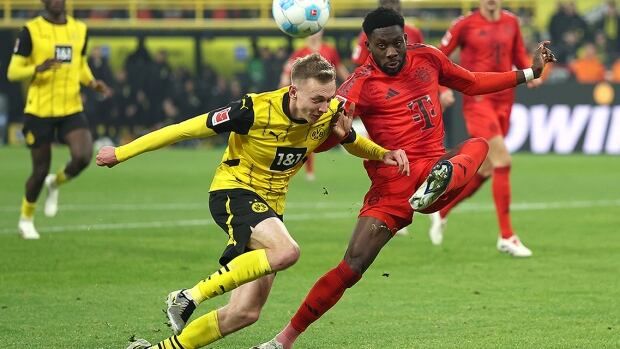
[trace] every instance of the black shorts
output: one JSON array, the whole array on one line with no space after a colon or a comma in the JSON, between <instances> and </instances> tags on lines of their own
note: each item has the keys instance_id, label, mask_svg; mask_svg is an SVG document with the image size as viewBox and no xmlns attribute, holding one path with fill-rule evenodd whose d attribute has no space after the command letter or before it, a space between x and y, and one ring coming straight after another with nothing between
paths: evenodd
<instances>
[{"instance_id":1,"label":"black shorts","mask_svg":"<svg viewBox=\"0 0 620 349\"><path fill-rule=\"evenodd\" d=\"M88 121L82 112L62 117L39 117L28 114L24 115L24 125L22 130L26 143L29 148L36 148L44 144L49 144L55 141L64 142L66 134L76 129L84 128L88 130Z\"/></svg>"},{"instance_id":2,"label":"black shorts","mask_svg":"<svg viewBox=\"0 0 620 349\"><path fill-rule=\"evenodd\" d=\"M252 232L251 229L264 220L269 218L276 217L282 221L283 217L279 215L256 193L245 189L228 189L226 190L219 190L210 192L209 205L211 214L215 222L222 228L229 238L227 245L219 261L220 265L225 265L233 259L251 249L246 248Z\"/></svg>"}]
</instances>

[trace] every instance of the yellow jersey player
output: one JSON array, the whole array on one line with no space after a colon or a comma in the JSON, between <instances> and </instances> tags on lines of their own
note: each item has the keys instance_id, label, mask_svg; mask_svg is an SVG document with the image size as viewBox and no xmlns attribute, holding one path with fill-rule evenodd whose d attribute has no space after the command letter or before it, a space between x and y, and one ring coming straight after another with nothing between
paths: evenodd
<instances>
[{"instance_id":1,"label":"yellow jersey player","mask_svg":"<svg viewBox=\"0 0 620 349\"><path fill-rule=\"evenodd\" d=\"M350 130L352 118L340 110L338 100L334 98L336 91L335 71L332 65L317 53L297 59L292 68L292 85L275 91L248 95L223 107L178 124L155 131L121 147L103 147L97 156L97 165L110 167L139 154L185 139L211 136L231 131L227 146L210 188L209 207L214 220L228 236L228 243L219 261L223 267L191 288L172 292L168 295L166 312L174 335L152 346L145 339L135 340L128 348L188 349L202 347L255 322L267 298L276 273L293 265L299 259L300 249L283 223L286 195L290 178L298 172L307 157L333 132L344 140L344 147L352 154L398 166L402 174L408 174L408 160L402 150L389 151L351 131L345 139L346 130ZM227 305L196 319L185 326L194 310L200 303L229 291L233 293Z\"/></svg>"},{"instance_id":2,"label":"yellow jersey player","mask_svg":"<svg viewBox=\"0 0 620 349\"><path fill-rule=\"evenodd\" d=\"M109 88L102 82L94 79L85 57L87 42L87 29L85 24L65 14L65 0L43 0L46 13L27 22L17 39L7 76L10 81L30 80L25 110L23 134L31 153L32 171L26 183L26 192L22 201L21 214L18 226L21 236L26 239L38 239L39 235L34 225L34 213L37 199L44 184L48 187L44 213L48 216L55 216L58 208L58 186L75 177L90 164L92 156L92 139L83 110L80 94L80 83L109 96ZM71 160L55 174L48 174L51 160L51 143L57 139L65 143L70 147Z\"/></svg>"}]
</instances>

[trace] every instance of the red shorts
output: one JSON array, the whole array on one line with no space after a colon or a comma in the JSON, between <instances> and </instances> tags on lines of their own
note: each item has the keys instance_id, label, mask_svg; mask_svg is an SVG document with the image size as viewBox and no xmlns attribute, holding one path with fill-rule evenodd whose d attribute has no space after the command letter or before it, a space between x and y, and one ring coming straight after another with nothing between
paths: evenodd
<instances>
[{"instance_id":1,"label":"red shorts","mask_svg":"<svg viewBox=\"0 0 620 349\"><path fill-rule=\"evenodd\" d=\"M510 116L512 108L512 100L505 102L496 101L480 96L476 96L483 98L479 101L465 104L463 111L465 121L468 132L471 137L481 137L487 140L499 135L505 137L508 133L510 122Z\"/></svg>"},{"instance_id":2,"label":"red shorts","mask_svg":"<svg viewBox=\"0 0 620 349\"><path fill-rule=\"evenodd\" d=\"M371 186L364 198L364 202L359 215L360 217L365 216L376 218L386 223L387 227L394 232L403 227L407 226L412 222L413 210L409 202L409 199L415 191L424 181L437 161L441 158L438 156L434 158L420 159L410 163L410 176L403 175L398 173L398 167L394 166L386 166L377 161L365 161L364 165L371 181Z\"/></svg>"}]
</instances>

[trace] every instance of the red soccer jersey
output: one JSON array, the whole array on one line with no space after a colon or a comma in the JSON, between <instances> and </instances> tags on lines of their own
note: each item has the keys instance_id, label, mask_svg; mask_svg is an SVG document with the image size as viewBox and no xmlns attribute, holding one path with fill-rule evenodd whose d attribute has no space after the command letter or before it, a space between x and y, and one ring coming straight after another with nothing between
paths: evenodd
<instances>
[{"instance_id":1,"label":"red soccer jersey","mask_svg":"<svg viewBox=\"0 0 620 349\"><path fill-rule=\"evenodd\" d=\"M357 66L361 65L365 62L368 57L370 53L368 49L365 44L367 37L363 30L359 35L357 45L353 51L352 56L352 60ZM424 43L423 33L417 28L409 25L404 25L404 31L407 35L407 44Z\"/></svg>"},{"instance_id":2,"label":"red soccer jersey","mask_svg":"<svg viewBox=\"0 0 620 349\"><path fill-rule=\"evenodd\" d=\"M444 153L444 132L441 107L439 101L439 84L472 95L486 93L515 86L517 81L516 72L494 73L473 73L451 62L448 57L434 47L422 44L408 45L405 62L401 71L396 76L390 76L381 71L371 56L364 65L357 68L348 80L342 84L338 91L339 98L356 103L355 115L360 117L371 139L385 148L393 150L398 148L405 150L411 162L421 158L435 157Z\"/></svg>"},{"instance_id":3,"label":"red soccer jersey","mask_svg":"<svg viewBox=\"0 0 620 349\"><path fill-rule=\"evenodd\" d=\"M460 65L471 71L479 72L483 71L496 72L512 71L514 65L519 69L530 68L531 62L524 45L519 25L519 20L513 13L503 10L498 21L492 22L483 17L478 10L467 16L457 19L443 37L439 49L449 56L456 48L460 46ZM512 102L514 94L512 89L494 94L494 97Z\"/></svg>"},{"instance_id":4,"label":"red soccer jersey","mask_svg":"<svg viewBox=\"0 0 620 349\"><path fill-rule=\"evenodd\" d=\"M341 60L339 55L336 49L328 44L322 43L318 51L319 54L328 61L336 68L340 64ZM284 67L284 73L290 74L292 67L292 65L296 59L306 56L315 52L308 47L302 47L292 53Z\"/></svg>"}]
</instances>

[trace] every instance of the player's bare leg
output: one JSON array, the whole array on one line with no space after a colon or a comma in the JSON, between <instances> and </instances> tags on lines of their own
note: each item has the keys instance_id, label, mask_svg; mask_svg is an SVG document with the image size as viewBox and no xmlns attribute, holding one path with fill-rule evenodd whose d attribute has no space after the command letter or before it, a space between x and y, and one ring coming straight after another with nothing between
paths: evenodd
<instances>
[{"instance_id":1,"label":"player's bare leg","mask_svg":"<svg viewBox=\"0 0 620 349\"><path fill-rule=\"evenodd\" d=\"M500 231L500 235L498 239L497 246L499 251L508 253L516 257L528 257L533 254L527 247L523 245L518 237L514 234L511 222L510 212L511 194L510 182L511 156L505 144L504 138L498 135L488 140L490 146L488 158L492 167L492 187L493 195Z\"/></svg>"},{"instance_id":2,"label":"player's bare leg","mask_svg":"<svg viewBox=\"0 0 620 349\"><path fill-rule=\"evenodd\" d=\"M51 144L43 144L35 148L30 148L32 172L26 182L25 189L25 196L23 199L20 217L18 227L20 234L24 239L37 239L40 237L34 225L34 211L37 199L42 189L46 176L49 171L51 160Z\"/></svg>"},{"instance_id":3,"label":"player's bare leg","mask_svg":"<svg viewBox=\"0 0 620 349\"><path fill-rule=\"evenodd\" d=\"M256 347L260 349L277 348L290 349L299 335L311 324L317 320L337 303L347 289L351 287L361 279L362 275L373 262L383 247L392 237L393 233L384 222L376 218L364 216L359 218L343 260L339 265L322 276L315 284L287 326L272 340Z\"/></svg>"},{"instance_id":4,"label":"player's bare leg","mask_svg":"<svg viewBox=\"0 0 620 349\"><path fill-rule=\"evenodd\" d=\"M69 147L71 158L69 162L66 166L55 174L49 174L45 179L45 185L47 190L47 194L45 202L44 211L45 215L51 217L56 216L58 209L59 186L72 178L76 177L80 173L88 166L92 158L93 146L92 136L89 129L83 128L79 128L68 132L65 136L65 141Z\"/></svg>"},{"instance_id":5,"label":"player's bare leg","mask_svg":"<svg viewBox=\"0 0 620 349\"><path fill-rule=\"evenodd\" d=\"M238 256L207 278L198 282L193 288L171 292L168 296L166 314L174 333L178 335L182 332L186 324L196 307L202 302L237 288L242 285L267 275L290 267L298 260L300 253L299 247L290 235L280 219L274 217L263 220L253 228L248 247L252 250Z\"/></svg>"}]
</instances>

